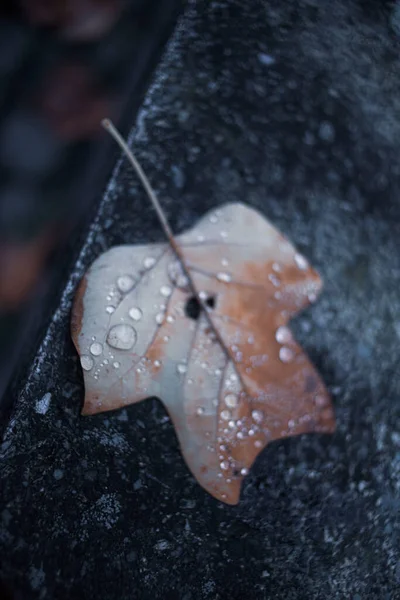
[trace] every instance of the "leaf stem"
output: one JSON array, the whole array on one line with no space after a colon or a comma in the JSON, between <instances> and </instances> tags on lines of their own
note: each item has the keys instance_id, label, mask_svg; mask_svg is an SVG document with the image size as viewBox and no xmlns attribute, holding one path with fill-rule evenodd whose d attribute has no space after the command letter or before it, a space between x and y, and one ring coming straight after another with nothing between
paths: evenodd
<instances>
[{"instance_id":1,"label":"leaf stem","mask_svg":"<svg viewBox=\"0 0 400 600\"><path fill-rule=\"evenodd\" d=\"M177 244L164 212L146 175L125 141L113 124L110 119L103 119L102 124L103 128L110 133L127 157L140 179L148 196L151 201L154 208L171 247L183 269L187 277L192 291L202 309L207 320L228 360L235 365L235 361L226 347L224 342L217 328L214 324L209 313L209 308L200 296L197 290L188 266L185 261L184 256L178 244ZM239 372L238 374L244 390L245 388L244 384Z\"/></svg>"}]
</instances>

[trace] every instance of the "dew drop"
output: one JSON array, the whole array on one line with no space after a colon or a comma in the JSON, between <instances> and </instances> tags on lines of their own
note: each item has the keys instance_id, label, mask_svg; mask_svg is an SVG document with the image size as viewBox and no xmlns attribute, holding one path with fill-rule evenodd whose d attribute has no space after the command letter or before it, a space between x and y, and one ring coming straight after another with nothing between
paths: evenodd
<instances>
[{"instance_id":1,"label":"dew drop","mask_svg":"<svg viewBox=\"0 0 400 600\"><path fill-rule=\"evenodd\" d=\"M263 412L259 410L253 410L251 414L253 420L257 423L261 423L261 422L263 419Z\"/></svg>"},{"instance_id":2,"label":"dew drop","mask_svg":"<svg viewBox=\"0 0 400 600\"><path fill-rule=\"evenodd\" d=\"M254 446L257 448L261 448L262 447L262 443L261 440L257 440L254 442Z\"/></svg>"},{"instance_id":3,"label":"dew drop","mask_svg":"<svg viewBox=\"0 0 400 600\"><path fill-rule=\"evenodd\" d=\"M119 324L112 327L109 331L107 338L107 342L110 346L119 350L128 350L132 348L136 342L137 336L136 332L131 325L123 324Z\"/></svg>"},{"instance_id":4,"label":"dew drop","mask_svg":"<svg viewBox=\"0 0 400 600\"><path fill-rule=\"evenodd\" d=\"M254 436L255 432L253 429L249 429L248 433L250 437Z\"/></svg>"},{"instance_id":5,"label":"dew drop","mask_svg":"<svg viewBox=\"0 0 400 600\"><path fill-rule=\"evenodd\" d=\"M168 323L172 323L176 320L175 319L172 315L168 315L166 320L167 320Z\"/></svg>"},{"instance_id":6,"label":"dew drop","mask_svg":"<svg viewBox=\"0 0 400 600\"><path fill-rule=\"evenodd\" d=\"M275 337L278 343L283 344L290 342L292 338L292 336L289 328L285 326L280 326L276 331Z\"/></svg>"},{"instance_id":7,"label":"dew drop","mask_svg":"<svg viewBox=\"0 0 400 600\"><path fill-rule=\"evenodd\" d=\"M244 434L240 431L238 431L236 435L236 436L238 439L242 439L244 438Z\"/></svg>"},{"instance_id":8,"label":"dew drop","mask_svg":"<svg viewBox=\"0 0 400 600\"><path fill-rule=\"evenodd\" d=\"M278 263L274 262L272 266L272 268L275 272L279 273L282 270L280 265Z\"/></svg>"},{"instance_id":9,"label":"dew drop","mask_svg":"<svg viewBox=\"0 0 400 600\"><path fill-rule=\"evenodd\" d=\"M280 360L285 363L288 363L292 361L294 357L294 351L289 348L284 346L280 348L279 355Z\"/></svg>"},{"instance_id":10,"label":"dew drop","mask_svg":"<svg viewBox=\"0 0 400 600\"><path fill-rule=\"evenodd\" d=\"M118 288L120 292L125 293L129 292L133 287L134 286L135 280L129 275L122 275L124 276L120 276L117 280L117 288Z\"/></svg>"},{"instance_id":11,"label":"dew drop","mask_svg":"<svg viewBox=\"0 0 400 600\"><path fill-rule=\"evenodd\" d=\"M300 270L306 270L308 267L308 262L305 257L298 253L296 253L294 257L294 260L297 266Z\"/></svg>"},{"instance_id":12,"label":"dew drop","mask_svg":"<svg viewBox=\"0 0 400 600\"><path fill-rule=\"evenodd\" d=\"M206 301L208 297L208 296L207 292L203 291L200 291L199 294L199 298L204 301Z\"/></svg>"},{"instance_id":13,"label":"dew drop","mask_svg":"<svg viewBox=\"0 0 400 600\"><path fill-rule=\"evenodd\" d=\"M278 287L281 285L281 281L280 280L277 276L273 274L269 274L268 277L269 281L270 280L274 287Z\"/></svg>"},{"instance_id":14,"label":"dew drop","mask_svg":"<svg viewBox=\"0 0 400 600\"><path fill-rule=\"evenodd\" d=\"M231 429L235 428L236 425L235 422L236 421L230 420L228 424L228 425Z\"/></svg>"},{"instance_id":15,"label":"dew drop","mask_svg":"<svg viewBox=\"0 0 400 600\"><path fill-rule=\"evenodd\" d=\"M249 471L249 469L247 468L242 468L240 472L242 476L244 476L248 475Z\"/></svg>"},{"instance_id":16,"label":"dew drop","mask_svg":"<svg viewBox=\"0 0 400 600\"><path fill-rule=\"evenodd\" d=\"M106 307L106 311L109 315L110 314L114 313L115 309L113 306L108 306Z\"/></svg>"},{"instance_id":17,"label":"dew drop","mask_svg":"<svg viewBox=\"0 0 400 600\"><path fill-rule=\"evenodd\" d=\"M224 257L221 261L221 263L223 267L227 267L229 263L229 261L225 258Z\"/></svg>"},{"instance_id":18,"label":"dew drop","mask_svg":"<svg viewBox=\"0 0 400 600\"><path fill-rule=\"evenodd\" d=\"M289 429L293 429L294 428L296 424L294 420L292 419L288 421L288 425Z\"/></svg>"},{"instance_id":19,"label":"dew drop","mask_svg":"<svg viewBox=\"0 0 400 600\"><path fill-rule=\"evenodd\" d=\"M311 303L315 302L317 298L317 297L316 293L312 292L311 291L308 295L308 298Z\"/></svg>"},{"instance_id":20,"label":"dew drop","mask_svg":"<svg viewBox=\"0 0 400 600\"><path fill-rule=\"evenodd\" d=\"M249 336L247 340L248 343L250 344L254 344L254 336Z\"/></svg>"},{"instance_id":21,"label":"dew drop","mask_svg":"<svg viewBox=\"0 0 400 600\"><path fill-rule=\"evenodd\" d=\"M116 361L116 362L113 363L113 367L116 369L118 369L120 367L120 363Z\"/></svg>"},{"instance_id":22,"label":"dew drop","mask_svg":"<svg viewBox=\"0 0 400 600\"><path fill-rule=\"evenodd\" d=\"M136 307L132 307L129 311L129 315L134 321L138 321L142 318L142 314L143 314L140 308Z\"/></svg>"},{"instance_id":23,"label":"dew drop","mask_svg":"<svg viewBox=\"0 0 400 600\"><path fill-rule=\"evenodd\" d=\"M203 415L204 413L204 408L202 407L198 407L196 411L197 415Z\"/></svg>"},{"instance_id":24,"label":"dew drop","mask_svg":"<svg viewBox=\"0 0 400 600\"><path fill-rule=\"evenodd\" d=\"M165 297L169 297L171 295L172 291L171 287L167 286L162 286L160 289L160 291L161 295Z\"/></svg>"},{"instance_id":25,"label":"dew drop","mask_svg":"<svg viewBox=\"0 0 400 600\"><path fill-rule=\"evenodd\" d=\"M177 261L169 264L168 267L168 274L171 281L175 285L180 288L184 288L188 286L189 282L188 278L185 273L183 269L181 264Z\"/></svg>"},{"instance_id":26,"label":"dew drop","mask_svg":"<svg viewBox=\"0 0 400 600\"><path fill-rule=\"evenodd\" d=\"M143 264L146 269L151 269L149 268L153 267L156 262L156 259L153 257L146 257L143 262Z\"/></svg>"},{"instance_id":27,"label":"dew drop","mask_svg":"<svg viewBox=\"0 0 400 600\"><path fill-rule=\"evenodd\" d=\"M214 372L216 376L217 374L217 376L221 375L222 371L220 369L216 369Z\"/></svg>"},{"instance_id":28,"label":"dew drop","mask_svg":"<svg viewBox=\"0 0 400 600\"><path fill-rule=\"evenodd\" d=\"M226 395L224 399L225 403L228 407L232 408L236 407L238 403L238 399L236 395L231 393L230 393Z\"/></svg>"},{"instance_id":29,"label":"dew drop","mask_svg":"<svg viewBox=\"0 0 400 600\"><path fill-rule=\"evenodd\" d=\"M181 363L177 365L177 369L178 373L182 374L186 373L187 369L186 365Z\"/></svg>"},{"instance_id":30,"label":"dew drop","mask_svg":"<svg viewBox=\"0 0 400 600\"><path fill-rule=\"evenodd\" d=\"M99 356L101 355L103 351L103 347L102 344L97 342L93 342L90 347L90 353L95 356Z\"/></svg>"},{"instance_id":31,"label":"dew drop","mask_svg":"<svg viewBox=\"0 0 400 600\"><path fill-rule=\"evenodd\" d=\"M86 355L82 355L80 359L80 362L82 367L85 371L89 371L93 368L94 364L94 362L92 358L90 356Z\"/></svg>"},{"instance_id":32,"label":"dew drop","mask_svg":"<svg viewBox=\"0 0 400 600\"><path fill-rule=\"evenodd\" d=\"M160 367L161 366L161 362L159 360L155 360L154 362L154 366L156 367Z\"/></svg>"},{"instance_id":33,"label":"dew drop","mask_svg":"<svg viewBox=\"0 0 400 600\"><path fill-rule=\"evenodd\" d=\"M108 365L108 361L109 363L108 359L105 358L103 362L105 364L103 365Z\"/></svg>"},{"instance_id":34,"label":"dew drop","mask_svg":"<svg viewBox=\"0 0 400 600\"><path fill-rule=\"evenodd\" d=\"M219 272L217 275L217 279L222 282L226 282L227 283L231 281L231 275L225 272Z\"/></svg>"},{"instance_id":35,"label":"dew drop","mask_svg":"<svg viewBox=\"0 0 400 600\"><path fill-rule=\"evenodd\" d=\"M161 325L163 323L164 319L164 314L162 313L158 313L155 318L156 323L159 325Z\"/></svg>"},{"instance_id":36,"label":"dew drop","mask_svg":"<svg viewBox=\"0 0 400 600\"><path fill-rule=\"evenodd\" d=\"M228 470L229 468L229 462L227 461L222 461L220 464L220 468L223 470Z\"/></svg>"},{"instance_id":37,"label":"dew drop","mask_svg":"<svg viewBox=\"0 0 400 600\"><path fill-rule=\"evenodd\" d=\"M231 418L231 414L229 410L223 410L220 415L223 420L229 420Z\"/></svg>"}]
</instances>

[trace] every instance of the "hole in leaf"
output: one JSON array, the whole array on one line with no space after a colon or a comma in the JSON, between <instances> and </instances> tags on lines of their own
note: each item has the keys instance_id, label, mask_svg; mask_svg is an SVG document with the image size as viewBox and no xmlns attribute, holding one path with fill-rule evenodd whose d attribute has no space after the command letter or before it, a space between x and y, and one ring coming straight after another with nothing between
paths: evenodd
<instances>
[{"instance_id":1,"label":"hole in leaf","mask_svg":"<svg viewBox=\"0 0 400 600\"><path fill-rule=\"evenodd\" d=\"M185 315L194 320L198 319L202 310L202 308L198 300L194 295L187 300L185 307ZM215 307L215 299L212 295L205 300L205 304L212 309Z\"/></svg>"}]
</instances>

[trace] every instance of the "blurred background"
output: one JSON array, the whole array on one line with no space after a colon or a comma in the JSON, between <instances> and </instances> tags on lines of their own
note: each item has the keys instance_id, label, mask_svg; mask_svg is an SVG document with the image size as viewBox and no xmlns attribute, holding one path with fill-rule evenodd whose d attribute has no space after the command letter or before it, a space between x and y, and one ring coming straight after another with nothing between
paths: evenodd
<instances>
[{"instance_id":1,"label":"blurred background","mask_svg":"<svg viewBox=\"0 0 400 600\"><path fill-rule=\"evenodd\" d=\"M51 314L50 308L62 286L63 268L73 256L74 243L101 194L116 158L117 150L100 127L100 120L108 115L126 133L146 88L146 82L179 15L181 2L176 0L2 0L0 7L0 375L0 397L22 356L37 339L44 313Z\"/></svg>"}]
</instances>

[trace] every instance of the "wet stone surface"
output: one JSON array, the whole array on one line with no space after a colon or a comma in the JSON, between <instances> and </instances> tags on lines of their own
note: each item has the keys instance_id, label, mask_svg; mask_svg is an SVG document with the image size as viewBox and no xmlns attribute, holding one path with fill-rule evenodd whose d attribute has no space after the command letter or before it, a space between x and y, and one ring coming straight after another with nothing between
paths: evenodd
<instances>
[{"instance_id":1,"label":"wet stone surface","mask_svg":"<svg viewBox=\"0 0 400 600\"><path fill-rule=\"evenodd\" d=\"M189 473L181 457L171 423L158 400L150 400L113 413L80 418L83 395L81 368L69 336L69 314L75 289L86 268L105 248L122 243L149 243L163 240L161 231L127 163L118 164L56 312L16 403L1 449L1 576L12 584L19 598L178 598L184 600L250 597L293 599L399 599L400 575L400 381L399 372L400 322L399 182L400 178L400 80L398 15L391 5L340 0L321 4L313 0L257 3L210 2L207 12L190 4L159 67L132 132L131 142L161 200L176 233L190 226L208 209L226 201L241 201L257 208L289 237L325 279L325 290L317 303L293 322L293 333L312 358L333 394L338 426L334 436L312 435L280 441L266 448L247 477L239 506L227 507L206 494Z\"/></svg>"}]
</instances>

